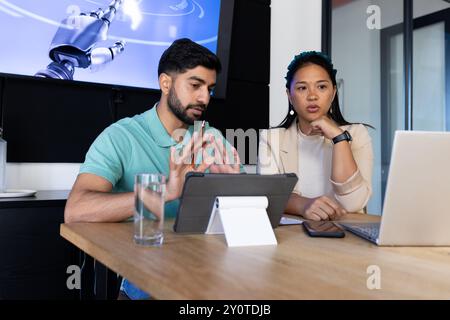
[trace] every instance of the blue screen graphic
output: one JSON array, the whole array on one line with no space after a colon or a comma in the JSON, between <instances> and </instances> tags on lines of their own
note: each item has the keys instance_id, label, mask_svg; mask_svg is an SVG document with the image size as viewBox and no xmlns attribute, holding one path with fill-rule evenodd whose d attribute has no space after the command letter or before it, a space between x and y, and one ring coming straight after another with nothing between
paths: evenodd
<instances>
[{"instance_id":1,"label":"blue screen graphic","mask_svg":"<svg viewBox=\"0 0 450 320\"><path fill-rule=\"evenodd\" d=\"M0 0L0 38L3 44L0 50L0 72L5 73L32 76L41 70L45 70L52 61L49 56L51 46L72 44L70 42L84 43L88 49L87 55L95 49L101 54L91 61L102 61L105 52L118 41L125 42L124 51L116 55L113 61L95 66L74 68L73 80L127 86L158 89L157 65L161 54L175 39L187 37L216 53L217 49L220 9L220 0L126 0L120 1L98 0ZM115 2L119 5L116 14L103 38L93 33L93 29L83 22L88 18L79 14L85 13L89 16L90 12L102 7L104 15L110 4ZM93 16L89 22L98 18ZM102 52L99 48L106 48Z\"/></svg>"}]
</instances>

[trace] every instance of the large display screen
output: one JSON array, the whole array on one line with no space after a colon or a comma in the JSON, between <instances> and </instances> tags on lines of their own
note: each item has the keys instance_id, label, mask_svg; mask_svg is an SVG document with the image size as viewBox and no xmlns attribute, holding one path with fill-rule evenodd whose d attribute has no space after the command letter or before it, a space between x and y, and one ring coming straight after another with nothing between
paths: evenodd
<instances>
[{"instance_id":1,"label":"large display screen","mask_svg":"<svg viewBox=\"0 0 450 320\"><path fill-rule=\"evenodd\" d=\"M221 12L221 0L33 0L0 0L0 37L2 44L0 51L0 73L61 79L126 86L158 89L157 67L159 59L164 50L176 39L187 37L217 53L219 36L219 19Z\"/></svg>"}]
</instances>

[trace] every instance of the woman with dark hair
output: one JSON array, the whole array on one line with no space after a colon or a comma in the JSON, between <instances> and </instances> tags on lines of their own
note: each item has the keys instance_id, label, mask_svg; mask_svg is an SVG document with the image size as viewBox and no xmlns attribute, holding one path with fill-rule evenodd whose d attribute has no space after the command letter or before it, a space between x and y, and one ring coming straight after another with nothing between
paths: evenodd
<instances>
[{"instance_id":1,"label":"woman with dark hair","mask_svg":"<svg viewBox=\"0 0 450 320\"><path fill-rule=\"evenodd\" d=\"M290 64L286 78L286 90L289 103L288 114L279 127L262 131L260 139L258 171L262 174L295 173L300 178L289 199L286 212L316 221L337 219L346 213L362 211L367 204L372 192L371 181L373 162L373 155L371 139L365 125L348 123L344 118L340 110L336 82L336 72L329 57L320 52L310 51L296 56Z\"/></svg>"}]
</instances>

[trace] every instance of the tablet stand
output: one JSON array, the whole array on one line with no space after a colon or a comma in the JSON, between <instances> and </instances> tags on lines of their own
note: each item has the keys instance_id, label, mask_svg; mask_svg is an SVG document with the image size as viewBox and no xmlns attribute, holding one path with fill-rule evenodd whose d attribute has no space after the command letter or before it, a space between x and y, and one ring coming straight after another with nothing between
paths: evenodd
<instances>
[{"instance_id":1,"label":"tablet stand","mask_svg":"<svg viewBox=\"0 0 450 320\"><path fill-rule=\"evenodd\" d=\"M274 245L278 245L269 219L266 210L268 206L268 199L264 196L258 196L252 197L248 196L238 197L229 197L216 197L206 232L206 234L225 234L227 245L231 247L238 246Z\"/></svg>"}]
</instances>

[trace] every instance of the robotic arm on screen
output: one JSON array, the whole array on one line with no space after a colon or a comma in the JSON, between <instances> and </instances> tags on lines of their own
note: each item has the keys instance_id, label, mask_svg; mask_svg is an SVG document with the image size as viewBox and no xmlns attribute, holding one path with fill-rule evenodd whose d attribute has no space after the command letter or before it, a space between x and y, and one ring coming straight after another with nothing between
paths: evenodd
<instances>
[{"instance_id":1,"label":"robotic arm on screen","mask_svg":"<svg viewBox=\"0 0 450 320\"><path fill-rule=\"evenodd\" d=\"M36 73L38 77L72 80L76 68L89 68L93 69L111 62L118 55L124 51L125 45L124 41L118 41L113 45L109 47L102 47L96 46L99 42L107 40L109 28L115 17L117 12L124 0L113 0L107 9L99 9L88 14L82 13L76 16L72 16L63 20L52 41L50 48L49 55L52 61L47 68Z\"/></svg>"}]
</instances>

